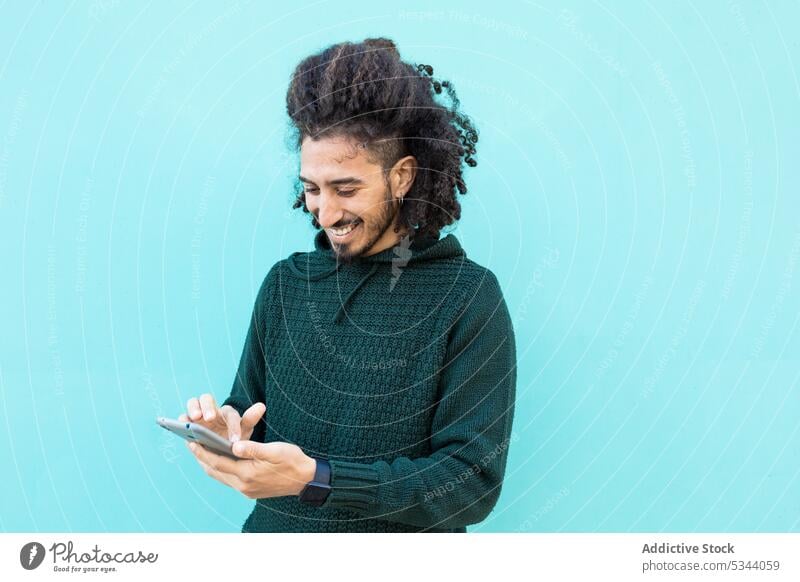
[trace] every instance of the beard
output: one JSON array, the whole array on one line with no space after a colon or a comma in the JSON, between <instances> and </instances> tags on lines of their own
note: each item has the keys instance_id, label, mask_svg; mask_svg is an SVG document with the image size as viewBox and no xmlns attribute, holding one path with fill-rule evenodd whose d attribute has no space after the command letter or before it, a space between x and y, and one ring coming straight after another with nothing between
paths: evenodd
<instances>
[{"instance_id":1,"label":"beard","mask_svg":"<svg viewBox=\"0 0 800 582\"><path fill-rule=\"evenodd\" d=\"M328 239L338 261L345 265L352 263L354 259L361 256L372 248L376 243L392 225L397 214L390 190L387 186L384 192L383 201L379 206L378 212L374 216L368 217L360 217L361 223L360 227L362 231L359 235L359 240L345 243L336 243Z\"/></svg>"}]
</instances>

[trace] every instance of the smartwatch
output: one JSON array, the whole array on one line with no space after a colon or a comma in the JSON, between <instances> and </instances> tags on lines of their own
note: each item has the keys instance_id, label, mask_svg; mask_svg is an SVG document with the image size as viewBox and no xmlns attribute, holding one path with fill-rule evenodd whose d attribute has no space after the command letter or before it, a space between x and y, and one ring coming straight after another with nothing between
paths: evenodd
<instances>
[{"instance_id":1,"label":"smartwatch","mask_svg":"<svg viewBox=\"0 0 800 582\"><path fill-rule=\"evenodd\" d=\"M325 501L330 493L331 487L330 483L331 479L331 470L329 462L325 459L313 457L316 461L316 468L313 480L306 484L298 497L301 502L313 506L321 506Z\"/></svg>"}]
</instances>

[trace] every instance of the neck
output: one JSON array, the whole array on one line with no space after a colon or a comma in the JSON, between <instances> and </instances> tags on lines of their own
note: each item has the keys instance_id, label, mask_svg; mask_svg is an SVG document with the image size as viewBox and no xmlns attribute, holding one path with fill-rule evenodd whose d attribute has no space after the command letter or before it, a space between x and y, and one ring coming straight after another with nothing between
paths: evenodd
<instances>
[{"instance_id":1,"label":"neck","mask_svg":"<svg viewBox=\"0 0 800 582\"><path fill-rule=\"evenodd\" d=\"M399 244L400 240L408 234L408 230L402 230L398 233L394 233L394 225L387 230L387 231L370 249L364 252L362 256L370 256L381 252Z\"/></svg>"}]
</instances>

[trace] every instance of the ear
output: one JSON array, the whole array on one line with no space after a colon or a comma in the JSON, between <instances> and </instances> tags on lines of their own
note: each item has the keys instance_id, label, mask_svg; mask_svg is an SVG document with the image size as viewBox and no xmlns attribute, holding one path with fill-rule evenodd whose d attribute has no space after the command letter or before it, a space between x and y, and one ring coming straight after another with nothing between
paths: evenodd
<instances>
[{"instance_id":1,"label":"ear","mask_svg":"<svg viewBox=\"0 0 800 582\"><path fill-rule=\"evenodd\" d=\"M392 188L393 195L399 198L405 196L412 186L417 173L417 159L413 156L409 155L400 159L395 163L390 171L389 177Z\"/></svg>"}]
</instances>

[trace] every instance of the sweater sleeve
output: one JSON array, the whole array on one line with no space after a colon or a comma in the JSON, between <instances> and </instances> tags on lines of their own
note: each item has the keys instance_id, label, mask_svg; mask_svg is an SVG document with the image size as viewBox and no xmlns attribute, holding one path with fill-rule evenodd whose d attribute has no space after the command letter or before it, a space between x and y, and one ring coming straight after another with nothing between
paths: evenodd
<instances>
[{"instance_id":1,"label":"sweater sleeve","mask_svg":"<svg viewBox=\"0 0 800 582\"><path fill-rule=\"evenodd\" d=\"M229 405L236 409L241 416L251 406L257 402L265 403L265 392L266 384L264 347L265 333L263 313L265 302L268 296L272 271L265 278L260 287L255 300L246 335L244 345L230 395L219 406ZM250 440L257 442L263 442L265 437L266 429L265 421L263 417L256 426Z\"/></svg>"},{"instance_id":2,"label":"sweater sleeve","mask_svg":"<svg viewBox=\"0 0 800 582\"><path fill-rule=\"evenodd\" d=\"M491 271L486 270L476 292L466 297L449 334L445 360L440 375L439 395L431 429L431 455L423 458L396 458L390 462L382 461L366 464L331 459L332 489L323 507L346 509L367 517L428 528L457 528L483 521L495 506L501 490L511 436L516 387L516 348L511 319L497 279Z\"/></svg>"}]
</instances>

